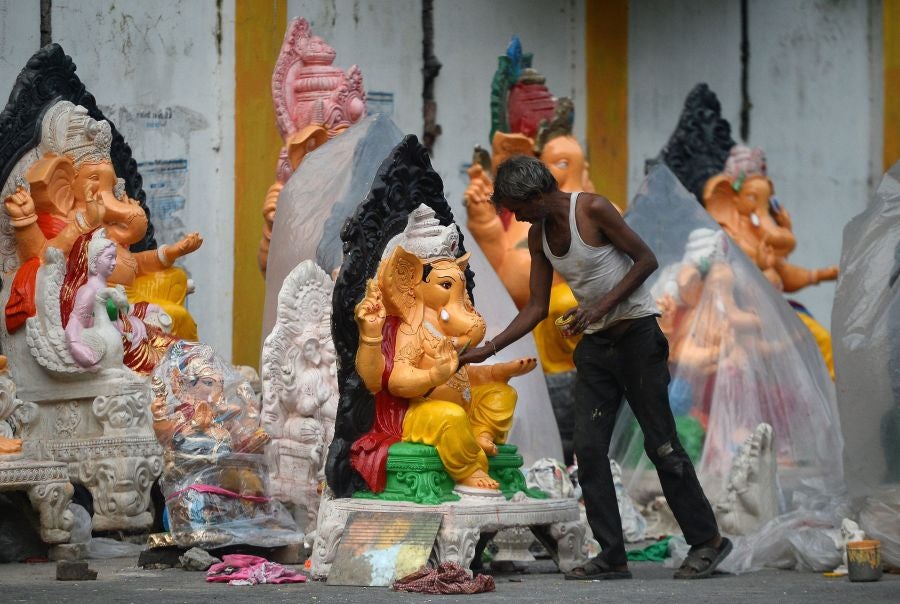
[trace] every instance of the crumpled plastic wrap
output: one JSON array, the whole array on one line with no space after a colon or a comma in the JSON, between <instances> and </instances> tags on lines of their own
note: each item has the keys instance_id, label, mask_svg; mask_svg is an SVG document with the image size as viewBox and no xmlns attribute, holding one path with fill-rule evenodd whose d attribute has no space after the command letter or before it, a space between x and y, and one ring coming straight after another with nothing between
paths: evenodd
<instances>
[{"instance_id":1,"label":"crumpled plastic wrap","mask_svg":"<svg viewBox=\"0 0 900 604\"><path fill-rule=\"evenodd\" d=\"M765 567L789 570L822 572L829 571L840 565L842 561L841 533L834 525L840 523L839 516L830 511L802 509L777 517L764 525L751 535L732 537L733 551L718 567L719 571L737 574L758 571ZM669 557L665 563L666 567L679 568L690 548L682 536L676 536L669 543Z\"/></svg>"},{"instance_id":2,"label":"crumpled plastic wrap","mask_svg":"<svg viewBox=\"0 0 900 604\"><path fill-rule=\"evenodd\" d=\"M664 165L651 171L628 210L626 221L655 252L660 268L647 282L663 313L659 322L669 341L671 382L669 393L679 435L688 453L695 457L698 474L709 499L714 502L724 494L731 463L746 437L763 421L773 426L782 513L797 509L807 497L822 494L836 495L843 491L842 440L833 385L815 341L782 295L771 287L757 267L737 247ZM643 503L662 492L655 472L643 451L643 437L629 408L622 406L610 453L621 464L626 488L636 500Z\"/></svg>"},{"instance_id":3,"label":"crumpled plastic wrap","mask_svg":"<svg viewBox=\"0 0 900 604\"><path fill-rule=\"evenodd\" d=\"M160 484L165 497L171 531L177 544L183 547L216 547L233 544L245 544L272 547L302 542L303 537L292 517L280 503L270 497L267 481L268 470L262 450L269 438L260 425L259 402L249 383L206 344L179 342L172 346L155 370L152 378L154 427L157 437L166 450Z\"/></svg>"},{"instance_id":4,"label":"crumpled plastic wrap","mask_svg":"<svg viewBox=\"0 0 900 604\"><path fill-rule=\"evenodd\" d=\"M860 513L860 523L867 536L881 540L882 558L891 564L900 565L900 277L900 161L884 175L871 204L844 228L841 263L832 316L833 338L838 404L843 423L848 487L852 496L865 497Z\"/></svg>"}]
</instances>

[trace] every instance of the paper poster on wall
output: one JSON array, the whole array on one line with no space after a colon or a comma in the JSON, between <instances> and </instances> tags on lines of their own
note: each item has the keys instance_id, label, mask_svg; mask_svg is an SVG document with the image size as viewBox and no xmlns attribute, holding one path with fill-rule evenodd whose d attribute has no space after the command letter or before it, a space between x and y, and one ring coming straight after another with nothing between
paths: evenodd
<instances>
[{"instance_id":1,"label":"paper poster on wall","mask_svg":"<svg viewBox=\"0 0 900 604\"><path fill-rule=\"evenodd\" d=\"M130 105L101 107L104 114L112 121L131 147L141 175L157 243L161 245L175 243L187 233L198 229L186 215L190 198L190 176L189 167L195 163L190 156L190 140L193 132L208 128L208 123L202 114L180 106Z\"/></svg>"},{"instance_id":2,"label":"paper poster on wall","mask_svg":"<svg viewBox=\"0 0 900 604\"><path fill-rule=\"evenodd\" d=\"M367 115L382 114L389 116L393 116L394 104L394 93L381 91L367 91L366 95Z\"/></svg>"},{"instance_id":3,"label":"paper poster on wall","mask_svg":"<svg viewBox=\"0 0 900 604\"><path fill-rule=\"evenodd\" d=\"M156 240L159 245L176 243L189 232L182 218L187 193L186 186L188 171L188 159L156 160L138 163L138 167L143 179L143 188L147 197L147 202L156 232Z\"/></svg>"}]
</instances>

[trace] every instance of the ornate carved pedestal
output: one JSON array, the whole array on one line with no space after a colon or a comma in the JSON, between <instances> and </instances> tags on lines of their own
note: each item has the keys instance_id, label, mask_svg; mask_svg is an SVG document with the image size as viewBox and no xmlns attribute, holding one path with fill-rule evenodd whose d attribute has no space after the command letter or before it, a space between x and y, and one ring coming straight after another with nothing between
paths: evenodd
<instances>
[{"instance_id":1,"label":"ornate carved pedestal","mask_svg":"<svg viewBox=\"0 0 900 604\"><path fill-rule=\"evenodd\" d=\"M150 511L150 488L162 469L162 451L150 426L149 407L149 387L146 380L132 374L114 378L95 378L81 382L48 384L41 388L20 388L19 397L26 401L23 426L19 435L23 440L23 457L29 461L11 462L16 464L37 462L66 468L68 476L63 479L69 482L83 484L91 493L94 505L93 530L142 530L151 526L153 520Z\"/></svg>"},{"instance_id":2,"label":"ornate carved pedestal","mask_svg":"<svg viewBox=\"0 0 900 604\"><path fill-rule=\"evenodd\" d=\"M336 499L323 498L312 556L312 577L319 579L327 578L349 515L353 511L400 513L418 511L439 512L444 516L429 563L431 567L443 562L452 561L467 569L473 561L480 538L510 527L529 527L548 549L561 570L565 572L584 562L586 555L584 547L585 527L579 520L578 503L572 499L543 500L526 498L520 501L464 496L460 501L431 506L409 503L348 498Z\"/></svg>"},{"instance_id":3,"label":"ornate carved pedestal","mask_svg":"<svg viewBox=\"0 0 900 604\"><path fill-rule=\"evenodd\" d=\"M72 497L74 489L70 482L65 464L51 461L34 461L23 459L21 455L8 455L0 458L0 491L21 491L26 492L32 505L40 517L40 535L42 540L49 544L66 543L69 539L73 521L72 513L67 509Z\"/></svg>"}]
</instances>

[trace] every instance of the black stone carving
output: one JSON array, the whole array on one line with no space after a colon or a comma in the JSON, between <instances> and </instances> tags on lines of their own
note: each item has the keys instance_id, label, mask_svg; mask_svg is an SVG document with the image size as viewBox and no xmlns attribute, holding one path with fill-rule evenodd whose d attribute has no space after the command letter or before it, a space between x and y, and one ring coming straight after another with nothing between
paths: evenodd
<instances>
[{"instance_id":1,"label":"black stone carving","mask_svg":"<svg viewBox=\"0 0 900 604\"><path fill-rule=\"evenodd\" d=\"M367 281L375 276L385 247L390 239L404 230L410 213L423 203L435 210L437 219L444 225L453 224L453 214L444 196L442 180L432 167L426 147L413 135L407 135L394 149L381 165L366 198L344 225L341 235L343 243L343 263L333 291L332 335L338 357L338 377L340 395L333 442L330 446L326 469L328 483L336 497L348 497L358 490L366 488L363 479L351 468L349 456L352 443L370 429L374 420L375 401L364 385L355 368L358 334L354 311L356 306L364 297ZM471 296L474 286L474 273L466 268L467 288ZM459 256L464 255L463 237L460 232Z\"/></svg>"},{"instance_id":2,"label":"black stone carving","mask_svg":"<svg viewBox=\"0 0 900 604\"><path fill-rule=\"evenodd\" d=\"M146 203L146 195L142 188L142 180L129 146L111 121L106 118L99 109L93 96L75 74L76 67L72 60L58 44L53 43L42 48L31 57L17 78L7 103L0 115L0 183L5 182L18 160L39 143L42 118L47 109L58 101L66 100L86 108L90 116L97 120L106 120L110 123L112 132L111 157L117 176L125 180L125 189L128 196L138 201L148 218L148 227L144 238L129 248L134 252L157 248L153 224L149 221L150 213Z\"/></svg>"},{"instance_id":3,"label":"black stone carving","mask_svg":"<svg viewBox=\"0 0 900 604\"><path fill-rule=\"evenodd\" d=\"M687 98L676 129L657 157L647 162L646 168L647 174L652 166L662 161L673 171L682 183L702 205L703 189L706 181L723 170L731 148L736 144L731 135L731 128L727 120L721 117L721 106L717 97L704 82L694 87Z\"/></svg>"}]
</instances>

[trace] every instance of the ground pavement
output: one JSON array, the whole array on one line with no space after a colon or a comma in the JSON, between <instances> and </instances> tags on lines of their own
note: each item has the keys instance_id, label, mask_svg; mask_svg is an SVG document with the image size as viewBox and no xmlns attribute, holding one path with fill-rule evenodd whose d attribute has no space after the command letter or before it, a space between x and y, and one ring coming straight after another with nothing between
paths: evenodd
<instances>
[{"instance_id":1,"label":"ground pavement","mask_svg":"<svg viewBox=\"0 0 900 604\"><path fill-rule=\"evenodd\" d=\"M467 596L435 596L394 592L388 589L333 586L317 582L289 585L262 585L243 587L204 583L205 573L178 569L144 570L137 568L134 558L89 561L90 567L100 571L97 581L61 582L55 580L55 564L0 564L0 603L39 602L46 604L59 602L150 603L154 604L214 602L220 604L258 602L347 603L427 602L444 603L464 602L491 603L550 603L609 602L633 604L643 602L791 602L825 604L900 602L900 575L885 575L881 581L873 583L851 583L844 579L826 579L819 574L769 570L739 576L723 575L700 581L676 581L671 578L672 571L658 563L638 562L631 565L635 578L631 580L582 582L566 581L546 559L529 564L524 574L495 574L497 590L492 593Z\"/></svg>"}]
</instances>

